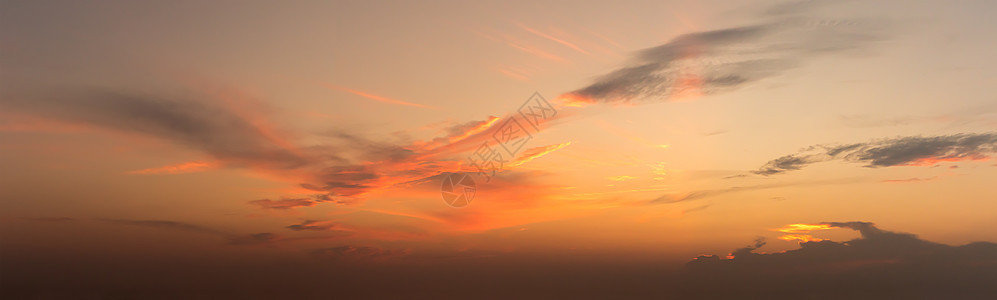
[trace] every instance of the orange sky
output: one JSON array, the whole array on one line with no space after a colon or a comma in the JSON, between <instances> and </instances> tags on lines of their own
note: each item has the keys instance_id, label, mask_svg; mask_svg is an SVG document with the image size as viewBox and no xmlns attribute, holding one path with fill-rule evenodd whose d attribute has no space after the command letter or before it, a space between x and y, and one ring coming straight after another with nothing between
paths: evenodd
<instances>
[{"instance_id":1,"label":"orange sky","mask_svg":"<svg viewBox=\"0 0 997 300\"><path fill-rule=\"evenodd\" d=\"M16 258L75 262L117 256L133 261L225 261L312 265L317 256L364 271L369 266L476 265L581 262L628 267L655 264L674 271L703 253L726 257L737 249L775 254L824 241L877 238L860 222L873 222L886 232L912 232L924 240L955 246L997 237L997 190L990 187L997 178L997 108L994 104L993 20L973 6L915 5L903 12L893 9L899 3L750 3L719 1L638 1L616 5L601 3L400 2L389 5L344 1L287 4L252 1L238 3L4 3L0 18L0 249ZM475 184L472 201L465 207L450 207L440 195L444 177L454 174L470 174ZM928 17L938 26L914 25Z\"/></svg>"}]
</instances>

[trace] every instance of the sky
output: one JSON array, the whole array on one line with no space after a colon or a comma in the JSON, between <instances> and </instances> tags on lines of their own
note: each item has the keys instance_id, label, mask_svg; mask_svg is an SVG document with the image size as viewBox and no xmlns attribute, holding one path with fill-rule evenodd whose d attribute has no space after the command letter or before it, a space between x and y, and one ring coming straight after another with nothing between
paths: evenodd
<instances>
[{"instance_id":1,"label":"sky","mask_svg":"<svg viewBox=\"0 0 997 300\"><path fill-rule=\"evenodd\" d=\"M81 296L275 298L381 297L398 298L553 298L658 297L717 299L748 295L770 298L946 298L986 299L997 293L997 190L990 187L997 179L997 79L995 2L983 1L683 1L582 1L0 1L0 286L9 296L72 298Z\"/></svg>"}]
</instances>

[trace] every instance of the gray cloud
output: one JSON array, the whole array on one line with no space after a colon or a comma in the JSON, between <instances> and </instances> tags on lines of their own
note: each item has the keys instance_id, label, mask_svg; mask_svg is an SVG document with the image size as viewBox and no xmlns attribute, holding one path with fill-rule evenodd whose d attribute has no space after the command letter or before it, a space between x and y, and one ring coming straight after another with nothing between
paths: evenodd
<instances>
[{"instance_id":1,"label":"gray cloud","mask_svg":"<svg viewBox=\"0 0 997 300\"><path fill-rule=\"evenodd\" d=\"M883 230L868 222L827 222L833 227L853 229L862 233L860 238L844 242L826 240L801 243L799 249L773 253L755 253L762 243L732 251L732 259L723 259L716 255L703 255L688 263L688 274L683 280L689 284L682 286L686 293L709 299L727 297L781 299L799 298L818 299L941 299L986 299L997 292L997 251L997 244L988 242L975 242L959 246L952 246L923 240L914 235Z\"/></svg>"},{"instance_id":2,"label":"gray cloud","mask_svg":"<svg viewBox=\"0 0 997 300\"><path fill-rule=\"evenodd\" d=\"M281 169L297 167L307 162L304 158L275 143L260 126L240 115L213 102L193 98L173 97L101 90L78 90L74 91L37 93L7 94L0 98L0 108L67 122L87 124L93 126L165 139L209 154L232 165L242 166L250 165Z\"/></svg>"},{"instance_id":3,"label":"gray cloud","mask_svg":"<svg viewBox=\"0 0 997 300\"><path fill-rule=\"evenodd\" d=\"M314 230L319 231L325 231L340 227L342 225L334 222L326 221L307 220L299 224L295 224L287 226L287 228L296 231Z\"/></svg>"},{"instance_id":4,"label":"gray cloud","mask_svg":"<svg viewBox=\"0 0 997 300\"><path fill-rule=\"evenodd\" d=\"M286 209L309 206L324 202L343 204L355 202L365 191L383 186L383 177L401 176L406 178L420 179L436 175L443 166L440 162L417 156L416 152L398 144L376 141L340 130L323 135L331 139L320 145L300 146L293 140L285 140L281 130L269 127L266 123L249 115L254 108L248 103L228 104L209 95L199 94L191 96L124 92L99 89L59 89L36 87L18 87L17 91L7 90L0 95L0 112L16 116L25 116L160 139L200 151L221 162L224 167L242 167L304 181L299 186L318 192L305 198L271 199L254 200L249 203L267 209ZM484 121L457 124L445 130L448 135L434 141L440 143Z\"/></svg>"},{"instance_id":5,"label":"gray cloud","mask_svg":"<svg viewBox=\"0 0 997 300\"><path fill-rule=\"evenodd\" d=\"M319 203L328 201L328 196L324 195L313 195L315 196L300 198L285 198L276 200L266 199L255 200L249 201L249 204L257 206L263 209L286 210L301 207L309 207L314 206Z\"/></svg>"},{"instance_id":6,"label":"gray cloud","mask_svg":"<svg viewBox=\"0 0 997 300\"><path fill-rule=\"evenodd\" d=\"M798 153L787 155L768 162L753 173L761 175L773 175L801 169L813 163L835 160L864 163L871 168L896 166L932 164L939 161L977 160L984 159L997 152L997 133L963 133L961 134L927 137L917 136L886 139L862 143L843 145L818 145L809 147Z\"/></svg>"},{"instance_id":7,"label":"gray cloud","mask_svg":"<svg viewBox=\"0 0 997 300\"><path fill-rule=\"evenodd\" d=\"M629 102L635 100L667 100L670 96L693 90L705 94L714 94L729 91L763 79L778 75L816 56L866 47L872 42L883 40L886 36L884 27L870 22L851 20L822 20L814 18L810 8L815 5L811 2L769 10L757 23L744 26L685 34L661 45L639 51L634 57L631 64L604 75L588 86L569 93L579 100L595 102Z\"/></svg>"}]
</instances>

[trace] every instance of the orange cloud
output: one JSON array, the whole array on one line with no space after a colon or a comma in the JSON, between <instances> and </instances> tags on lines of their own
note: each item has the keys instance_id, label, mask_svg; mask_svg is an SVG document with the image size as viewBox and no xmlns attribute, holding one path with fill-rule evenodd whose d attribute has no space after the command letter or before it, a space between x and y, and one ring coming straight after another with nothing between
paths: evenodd
<instances>
[{"instance_id":1,"label":"orange cloud","mask_svg":"<svg viewBox=\"0 0 997 300\"><path fill-rule=\"evenodd\" d=\"M976 154L972 155L963 156L941 157L929 157L918 159L914 161L901 165L903 166L932 166L940 163L947 162L974 161L988 161L990 158L987 156L980 154Z\"/></svg>"},{"instance_id":2,"label":"orange cloud","mask_svg":"<svg viewBox=\"0 0 997 300\"><path fill-rule=\"evenodd\" d=\"M811 235L801 234L787 234L789 235L785 235L778 237L778 239L788 241L792 241L796 240L802 242L817 242L822 241L825 239L815 238Z\"/></svg>"},{"instance_id":3,"label":"orange cloud","mask_svg":"<svg viewBox=\"0 0 997 300\"><path fill-rule=\"evenodd\" d=\"M589 97L576 93L565 93L556 98L555 102L563 106L570 107L582 107L587 106L596 102L595 100Z\"/></svg>"},{"instance_id":4,"label":"orange cloud","mask_svg":"<svg viewBox=\"0 0 997 300\"><path fill-rule=\"evenodd\" d=\"M566 62L567 60L561 57L536 48L531 46L526 45L515 42L508 42L507 44L511 47L538 57L554 61L562 62Z\"/></svg>"},{"instance_id":5,"label":"orange cloud","mask_svg":"<svg viewBox=\"0 0 997 300\"><path fill-rule=\"evenodd\" d=\"M561 149L570 145L571 142L564 143L532 148L528 149L521 155L506 166L510 168L514 167L519 166L535 159L546 155L553 152Z\"/></svg>"},{"instance_id":6,"label":"orange cloud","mask_svg":"<svg viewBox=\"0 0 997 300\"><path fill-rule=\"evenodd\" d=\"M559 38L550 35L539 31L535 29L528 27L522 24L516 24L520 27L528 32L532 33L538 36L542 37L560 44L575 50L584 54L590 54L586 51L574 44Z\"/></svg>"},{"instance_id":7,"label":"orange cloud","mask_svg":"<svg viewBox=\"0 0 997 300\"><path fill-rule=\"evenodd\" d=\"M790 224L780 228L774 230L786 233L804 233L817 230L825 230L833 228L830 224Z\"/></svg>"},{"instance_id":8,"label":"orange cloud","mask_svg":"<svg viewBox=\"0 0 997 300\"><path fill-rule=\"evenodd\" d=\"M935 180L939 178L938 176L932 176L934 177L924 178L918 178L896 179L892 179L882 180L879 182L888 183L902 183L913 182L930 181Z\"/></svg>"},{"instance_id":9,"label":"orange cloud","mask_svg":"<svg viewBox=\"0 0 997 300\"><path fill-rule=\"evenodd\" d=\"M393 99L375 95L343 87L333 85L329 84L322 84L324 87L335 90L342 91L354 94L362 97L381 102L401 105L417 107L424 108L433 108L433 107L421 104L414 103Z\"/></svg>"},{"instance_id":10,"label":"orange cloud","mask_svg":"<svg viewBox=\"0 0 997 300\"><path fill-rule=\"evenodd\" d=\"M614 176L608 177L606 178L612 181L616 181L620 182L629 180L633 179L637 178L636 177L624 175L620 175L622 176Z\"/></svg>"},{"instance_id":11,"label":"orange cloud","mask_svg":"<svg viewBox=\"0 0 997 300\"><path fill-rule=\"evenodd\" d=\"M514 79L526 81L530 79L529 78L525 72L519 70L515 70L508 68L497 68L496 70L500 73L504 75Z\"/></svg>"}]
</instances>

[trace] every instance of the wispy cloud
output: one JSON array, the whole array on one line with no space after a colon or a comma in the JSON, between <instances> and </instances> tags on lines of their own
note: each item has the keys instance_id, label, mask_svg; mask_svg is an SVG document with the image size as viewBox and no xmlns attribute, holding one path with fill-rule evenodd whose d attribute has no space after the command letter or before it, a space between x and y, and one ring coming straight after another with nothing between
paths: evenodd
<instances>
[{"instance_id":1,"label":"wispy cloud","mask_svg":"<svg viewBox=\"0 0 997 300\"><path fill-rule=\"evenodd\" d=\"M199 161L192 161L173 165L169 165L160 167L137 170L127 172L127 174L177 174L199 172L217 168L221 165L217 162Z\"/></svg>"},{"instance_id":2,"label":"wispy cloud","mask_svg":"<svg viewBox=\"0 0 997 300\"><path fill-rule=\"evenodd\" d=\"M567 142L563 143L531 148L526 150L518 157L512 161L506 166L510 168L516 167L561 149L571 145L571 142Z\"/></svg>"},{"instance_id":3,"label":"wispy cloud","mask_svg":"<svg viewBox=\"0 0 997 300\"><path fill-rule=\"evenodd\" d=\"M939 178L938 176L932 176L934 177L922 178L917 178L895 179L890 179L882 180L879 182L888 183L901 183L918 182L931 181L935 180Z\"/></svg>"},{"instance_id":4,"label":"wispy cloud","mask_svg":"<svg viewBox=\"0 0 997 300\"><path fill-rule=\"evenodd\" d=\"M575 44L567 41L561 38L558 38L546 33L540 31L522 24L516 23L519 27L528 32L533 34L555 42L562 45L584 54L589 54L589 52L584 50Z\"/></svg>"},{"instance_id":5,"label":"wispy cloud","mask_svg":"<svg viewBox=\"0 0 997 300\"><path fill-rule=\"evenodd\" d=\"M330 89L335 90L341 91L349 93L369 99L381 102L400 105L416 107L425 108L434 108L427 105L420 104L399 100L393 99L372 94L356 90L334 85L330 84L322 84L322 86Z\"/></svg>"},{"instance_id":6,"label":"wispy cloud","mask_svg":"<svg viewBox=\"0 0 997 300\"><path fill-rule=\"evenodd\" d=\"M733 90L758 81L779 75L815 57L869 46L873 42L884 39L886 35L883 27L871 22L856 20L817 20L808 9L812 4L806 4L792 10L773 10L762 16L760 21L742 26L684 34L664 44L639 51L633 58L630 64L602 76L590 85L565 94L560 97L562 103L575 106L594 103L672 100L675 96L716 94Z\"/></svg>"},{"instance_id":7,"label":"wispy cloud","mask_svg":"<svg viewBox=\"0 0 997 300\"><path fill-rule=\"evenodd\" d=\"M986 160L997 151L997 133L963 133L950 135L926 137L916 136L885 139L870 142L840 145L818 145L809 147L800 152L777 158L768 162L753 173L761 175L773 175L801 169L814 163L836 160L865 163L866 167L919 166L930 166L942 162L951 162L973 160Z\"/></svg>"},{"instance_id":8,"label":"wispy cloud","mask_svg":"<svg viewBox=\"0 0 997 300\"><path fill-rule=\"evenodd\" d=\"M5 95L0 101L0 106L10 113L18 113L70 123L89 125L98 128L165 139L187 147L203 151L219 160L223 164L235 166L258 166L275 169L295 168L304 165L307 161L265 122L253 118L234 107L230 100L214 99L210 96L192 97L188 95L159 95L101 90L55 91Z\"/></svg>"},{"instance_id":9,"label":"wispy cloud","mask_svg":"<svg viewBox=\"0 0 997 300\"><path fill-rule=\"evenodd\" d=\"M165 220L141 220L119 219L98 219L109 224L150 228L185 232L218 236L227 240L229 245L257 245L270 243L282 239L281 236L271 233L239 234L216 229L199 225L184 222Z\"/></svg>"},{"instance_id":10,"label":"wispy cloud","mask_svg":"<svg viewBox=\"0 0 997 300\"><path fill-rule=\"evenodd\" d=\"M201 233L219 235L229 235L228 233L199 225L182 222L165 220L140 220L118 219L99 219L101 221L112 224L121 225L161 229L181 231L196 233Z\"/></svg>"}]
</instances>

